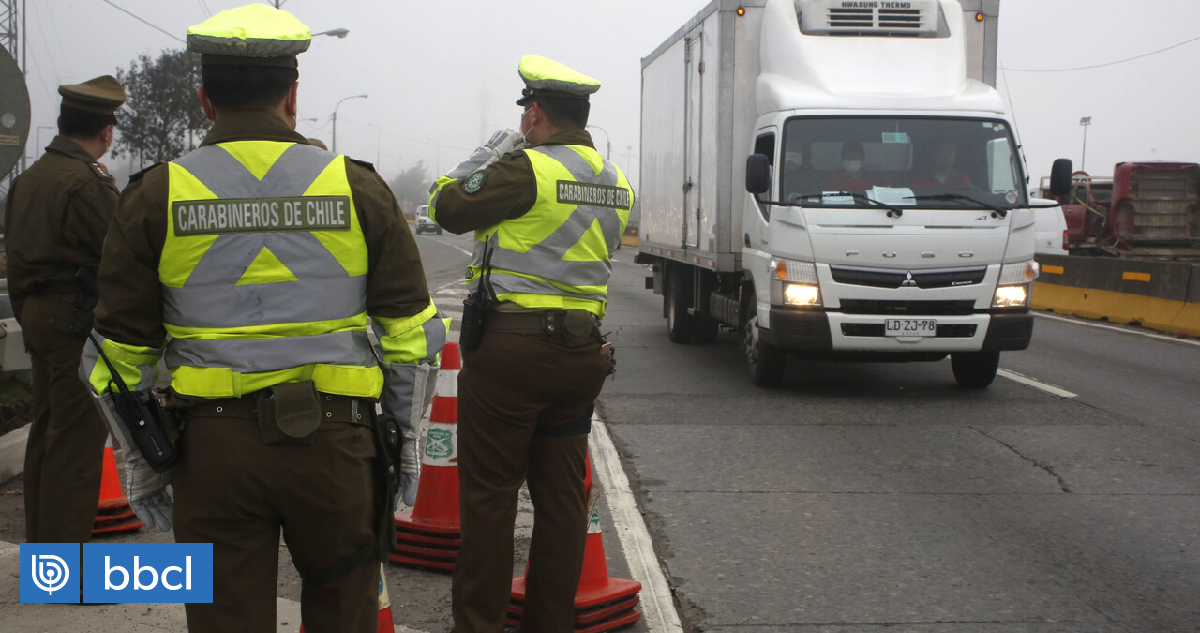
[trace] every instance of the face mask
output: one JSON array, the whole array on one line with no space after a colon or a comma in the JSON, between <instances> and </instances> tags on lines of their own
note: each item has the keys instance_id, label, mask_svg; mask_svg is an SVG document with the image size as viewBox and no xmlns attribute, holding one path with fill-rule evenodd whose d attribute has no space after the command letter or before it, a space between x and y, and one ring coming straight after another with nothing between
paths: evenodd
<instances>
[{"instance_id":1,"label":"face mask","mask_svg":"<svg viewBox=\"0 0 1200 633\"><path fill-rule=\"evenodd\" d=\"M528 129L525 128L525 118L527 114L531 111L531 108L527 108L522 114L519 122L518 129L524 138L528 138L529 132L532 131L532 126Z\"/></svg>"},{"instance_id":2,"label":"face mask","mask_svg":"<svg viewBox=\"0 0 1200 633\"><path fill-rule=\"evenodd\" d=\"M842 162L842 166L844 171L848 173L857 173L861 169L862 165L862 160L847 160Z\"/></svg>"}]
</instances>

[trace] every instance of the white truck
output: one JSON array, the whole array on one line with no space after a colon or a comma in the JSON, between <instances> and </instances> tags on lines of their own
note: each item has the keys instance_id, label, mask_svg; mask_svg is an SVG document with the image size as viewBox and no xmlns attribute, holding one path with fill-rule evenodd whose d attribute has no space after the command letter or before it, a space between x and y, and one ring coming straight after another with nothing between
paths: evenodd
<instances>
[{"instance_id":1,"label":"white truck","mask_svg":"<svg viewBox=\"0 0 1200 633\"><path fill-rule=\"evenodd\" d=\"M1034 328L1028 296L1039 269L1034 261L1034 220L1027 194L1027 177L1005 104L995 89L998 0L715 0L642 61L639 263L652 264L646 287L663 296L668 337L677 343L713 341L722 325L737 331L753 383L768 387L781 381L788 358L882 361L935 361L950 356L954 377L961 386L983 388L995 379L1000 352L1027 348ZM1069 188L1069 165L1056 176Z\"/></svg>"}]
</instances>

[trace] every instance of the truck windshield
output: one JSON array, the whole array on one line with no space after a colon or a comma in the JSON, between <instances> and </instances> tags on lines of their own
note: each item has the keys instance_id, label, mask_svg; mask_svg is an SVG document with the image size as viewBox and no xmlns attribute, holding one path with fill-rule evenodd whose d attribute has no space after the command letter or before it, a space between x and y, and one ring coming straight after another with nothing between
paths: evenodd
<instances>
[{"instance_id":1,"label":"truck windshield","mask_svg":"<svg viewBox=\"0 0 1200 633\"><path fill-rule=\"evenodd\" d=\"M869 207L872 200L890 205L929 208L964 208L963 195L987 206L1010 208L1027 204L1023 175L1009 126L1001 120L939 117L793 117L785 124L779 185L782 200L807 206L846 207ZM980 204L966 204L976 209ZM960 196L938 195L952 193Z\"/></svg>"}]
</instances>

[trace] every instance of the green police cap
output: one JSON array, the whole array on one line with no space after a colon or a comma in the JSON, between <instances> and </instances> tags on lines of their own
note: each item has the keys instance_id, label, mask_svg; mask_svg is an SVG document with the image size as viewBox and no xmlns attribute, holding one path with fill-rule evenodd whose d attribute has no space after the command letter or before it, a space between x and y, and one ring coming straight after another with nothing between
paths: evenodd
<instances>
[{"instance_id":1,"label":"green police cap","mask_svg":"<svg viewBox=\"0 0 1200 633\"><path fill-rule=\"evenodd\" d=\"M109 75L104 75L76 85L59 85L58 92L62 96L64 104L79 110L102 115L113 115L126 100L126 93L124 87L113 77Z\"/></svg>"},{"instance_id":2,"label":"green police cap","mask_svg":"<svg viewBox=\"0 0 1200 633\"><path fill-rule=\"evenodd\" d=\"M312 37L310 29L286 11L263 4L252 4L218 13L200 24L190 27L187 32L187 46L189 51L201 54L203 65L232 65L297 67L296 56L308 49Z\"/></svg>"},{"instance_id":3,"label":"green police cap","mask_svg":"<svg viewBox=\"0 0 1200 633\"><path fill-rule=\"evenodd\" d=\"M517 105L525 105L530 98L537 96L587 100L589 96L600 89L600 82L560 63L538 55L526 55L520 59L518 72L526 87L522 92L522 98L517 101Z\"/></svg>"}]
</instances>

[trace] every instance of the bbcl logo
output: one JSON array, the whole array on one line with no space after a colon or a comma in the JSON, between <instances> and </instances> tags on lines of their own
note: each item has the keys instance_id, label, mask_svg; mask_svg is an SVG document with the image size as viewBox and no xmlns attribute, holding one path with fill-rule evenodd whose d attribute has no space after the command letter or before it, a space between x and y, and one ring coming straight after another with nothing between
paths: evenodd
<instances>
[{"instance_id":1,"label":"bbcl logo","mask_svg":"<svg viewBox=\"0 0 1200 633\"><path fill-rule=\"evenodd\" d=\"M211 603L213 599L212 544L181 544L159 543L129 544L28 544L21 544L22 571L21 584L21 603Z\"/></svg>"}]
</instances>

